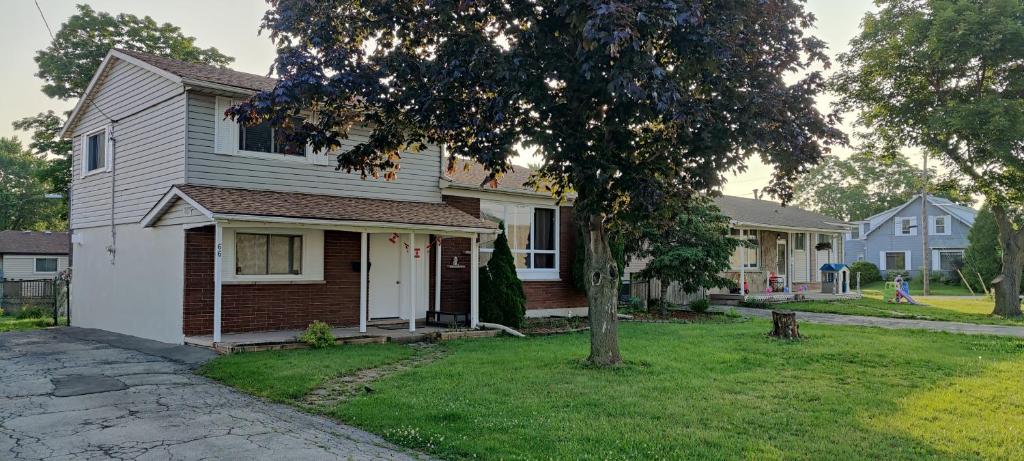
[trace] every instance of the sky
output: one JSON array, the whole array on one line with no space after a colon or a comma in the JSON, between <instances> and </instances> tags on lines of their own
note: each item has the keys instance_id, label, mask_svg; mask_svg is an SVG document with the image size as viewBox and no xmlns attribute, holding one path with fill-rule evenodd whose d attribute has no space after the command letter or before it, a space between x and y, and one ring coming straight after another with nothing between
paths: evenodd
<instances>
[{"instance_id":1,"label":"sky","mask_svg":"<svg viewBox=\"0 0 1024 461\"><path fill-rule=\"evenodd\" d=\"M169 22L180 27L185 34L196 37L198 46L217 48L223 53L236 59L231 67L237 70L266 75L275 55L274 49L267 36L259 36L259 23L267 7L263 0L92 0L87 3L98 11L152 16L158 23ZM41 92L42 81L34 76L37 69L33 58L36 52L48 46L50 37L33 0L6 0L4 15L0 16L0 43L8 44L0 52L4 64L0 79L0 136L17 136L27 143L28 133L15 131L10 123L20 118L48 110L65 111L73 108L74 102L50 99ZM827 42L832 57L845 50L850 39L858 33L861 17L874 7L872 0L808 0L805 7L817 17L816 27L808 32ZM750 160L746 173L732 174L723 190L725 194L753 197L753 189L767 186L771 170L755 158ZM75 2L66 0L35 0L54 33L75 11ZM827 112L832 98L824 94L818 98L819 109ZM846 117L842 129L851 134L850 117ZM833 152L843 157L849 154L848 149L840 148ZM912 163L920 163L920 156L910 154ZM524 158L515 163L521 164L531 163L534 159Z\"/></svg>"}]
</instances>

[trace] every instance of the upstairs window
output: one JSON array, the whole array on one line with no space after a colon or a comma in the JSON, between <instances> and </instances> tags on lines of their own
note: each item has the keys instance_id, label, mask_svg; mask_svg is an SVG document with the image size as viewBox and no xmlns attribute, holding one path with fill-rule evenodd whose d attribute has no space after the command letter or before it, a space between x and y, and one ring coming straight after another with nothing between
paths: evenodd
<instances>
[{"instance_id":1,"label":"upstairs window","mask_svg":"<svg viewBox=\"0 0 1024 461\"><path fill-rule=\"evenodd\" d=\"M917 236L917 217L898 217L894 219L895 229L895 236Z\"/></svg>"},{"instance_id":2,"label":"upstairs window","mask_svg":"<svg viewBox=\"0 0 1024 461\"><path fill-rule=\"evenodd\" d=\"M943 216L934 216L930 217L932 221L932 225L930 229L930 233L934 235L951 235L950 222L950 216L945 215Z\"/></svg>"},{"instance_id":3,"label":"upstairs window","mask_svg":"<svg viewBox=\"0 0 1024 461\"><path fill-rule=\"evenodd\" d=\"M302 271L302 236L296 235L237 233L235 237L236 265L236 275L300 275Z\"/></svg>"},{"instance_id":4,"label":"upstairs window","mask_svg":"<svg viewBox=\"0 0 1024 461\"><path fill-rule=\"evenodd\" d=\"M259 124L250 126L239 125L239 138L238 149L242 151L274 153L304 157L306 153L304 146L288 143L284 141L285 135L278 130L274 130L268 120ZM301 119L296 119L292 123L300 123Z\"/></svg>"},{"instance_id":5,"label":"upstairs window","mask_svg":"<svg viewBox=\"0 0 1024 461\"><path fill-rule=\"evenodd\" d=\"M84 154L83 165L84 173L87 174L106 170L108 163L108 141L107 128L86 135L84 143Z\"/></svg>"},{"instance_id":6,"label":"upstairs window","mask_svg":"<svg viewBox=\"0 0 1024 461\"><path fill-rule=\"evenodd\" d=\"M859 240L860 238L860 226L856 226L851 229L851 232L847 234L849 236L847 240Z\"/></svg>"}]
</instances>

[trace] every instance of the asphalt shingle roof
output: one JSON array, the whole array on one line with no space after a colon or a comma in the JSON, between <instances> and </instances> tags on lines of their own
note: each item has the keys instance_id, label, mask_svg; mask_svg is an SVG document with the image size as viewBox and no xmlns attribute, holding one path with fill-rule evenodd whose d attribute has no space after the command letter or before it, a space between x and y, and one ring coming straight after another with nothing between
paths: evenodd
<instances>
[{"instance_id":1,"label":"asphalt shingle roof","mask_svg":"<svg viewBox=\"0 0 1024 461\"><path fill-rule=\"evenodd\" d=\"M516 166L502 177L494 184L487 184L480 186L489 174L480 163L457 159L454 171L445 174L452 182L460 185L478 188L508 191L537 193L534 188L526 185L527 181L534 172L526 167Z\"/></svg>"},{"instance_id":2,"label":"asphalt shingle roof","mask_svg":"<svg viewBox=\"0 0 1024 461\"><path fill-rule=\"evenodd\" d=\"M756 224L771 226L841 231L846 229L841 220L818 213L805 210L792 206L783 206L777 202L730 196L723 196L713 199L723 213L736 222Z\"/></svg>"},{"instance_id":3,"label":"asphalt shingle roof","mask_svg":"<svg viewBox=\"0 0 1024 461\"><path fill-rule=\"evenodd\" d=\"M0 232L0 254L69 254L69 238L67 232L44 232L6 230Z\"/></svg>"},{"instance_id":4,"label":"asphalt shingle roof","mask_svg":"<svg viewBox=\"0 0 1024 461\"><path fill-rule=\"evenodd\" d=\"M163 70L183 78L230 86L255 91L263 91L272 90L277 83L277 79L204 64L186 62L170 58L132 50L119 49L115 50L138 59Z\"/></svg>"},{"instance_id":5,"label":"asphalt shingle roof","mask_svg":"<svg viewBox=\"0 0 1024 461\"><path fill-rule=\"evenodd\" d=\"M411 202L284 192L189 185L178 185L177 189L214 214L239 215L344 221L356 221L437 226L463 228L497 228L493 223L479 219L444 203Z\"/></svg>"}]
</instances>

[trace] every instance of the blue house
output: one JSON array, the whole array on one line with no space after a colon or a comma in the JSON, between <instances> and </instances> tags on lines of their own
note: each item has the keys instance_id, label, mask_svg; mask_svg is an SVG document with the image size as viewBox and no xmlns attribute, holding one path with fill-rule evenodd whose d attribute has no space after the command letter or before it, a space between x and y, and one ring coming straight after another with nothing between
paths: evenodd
<instances>
[{"instance_id":1,"label":"blue house","mask_svg":"<svg viewBox=\"0 0 1024 461\"><path fill-rule=\"evenodd\" d=\"M919 195L902 205L872 216L864 220L852 222L854 228L845 235L844 256L848 264L862 259L876 264L885 276L890 271L906 272L915 278L919 277L925 261L923 251L919 221L921 217L921 196ZM931 272L952 276L956 263L961 260L968 245L968 234L977 214L975 209L954 203L946 199L929 195L927 199L928 232Z\"/></svg>"}]
</instances>

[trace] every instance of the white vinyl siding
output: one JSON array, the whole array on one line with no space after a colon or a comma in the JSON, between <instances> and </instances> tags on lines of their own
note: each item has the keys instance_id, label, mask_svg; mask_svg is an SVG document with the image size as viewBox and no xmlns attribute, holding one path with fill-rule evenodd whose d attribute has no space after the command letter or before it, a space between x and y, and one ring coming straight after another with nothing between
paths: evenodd
<instances>
[{"instance_id":1,"label":"white vinyl siding","mask_svg":"<svg viewBox=\"0 0 1024 461\"><path fill-rule=\"evenodd\" d=\"M8 254L2 256L2 275L4 279L13 280L21 280L52 279L61 271L65 270L68 266L68 257L65 255L18 255ZM37 272L36 259L48 259L52 258L57 260L57 270L54 272Z\"/></svg>"},{"instance_id":2,"label":"white vinyl siding","mask_svg":"<svg viewBox=\"0 0 1024 461\"><path fill-rule=\"evenodd\" d=\"M441 202L441 194L438 185L441 162L440 148L431 145L425 151L403 153L396 179L390 182L382 178L361 178L357 172L350 173L335 170L334 153L313 153L307 158L277 154L238 152L238 124L223 118L223 109L232 100L206 95L189 93L189 117L187 182L191 184L358 197L429 202ZM343 149L349 149L367 140L368 129L355 127L343 144Z\"/></svg>"},{"instance_id":3,"label":"white vinyl siding","mask_svg":"<svg viewBox=\"0 0 1024 461\"><path fill-rule=\"evenodd\" d=\"M99 78L92 102L81 109L81 118L73 129L73 168L71 228L109 226L112 197L113 196L116 223L136 223L171 185L184 182L185 99L182 87L159 75L131 64L115 59L108 67L107 74ZM109 127L106 156L110 161L106 166L114 171L116 190L111 190L111 174L84 174L84 159L86 135ZM112 124L111 118L120 120Z\"/></svg>"},{"instance_id":4,"label":"white vinyl siding","mask_svg":"<svg viewBox=\"0 0 1024 461\"><path fill-rule=\"evenodd\" d=\"M155 225L160 226L186 224L212 223L212 221L182 199L175 199L174 203L165 211Z\"/></svg>"}]
</instances>

